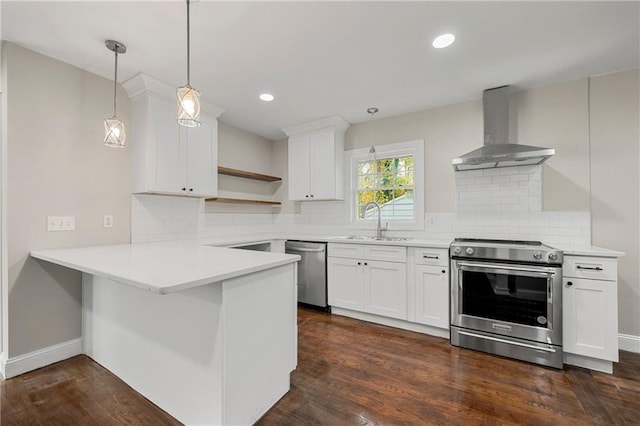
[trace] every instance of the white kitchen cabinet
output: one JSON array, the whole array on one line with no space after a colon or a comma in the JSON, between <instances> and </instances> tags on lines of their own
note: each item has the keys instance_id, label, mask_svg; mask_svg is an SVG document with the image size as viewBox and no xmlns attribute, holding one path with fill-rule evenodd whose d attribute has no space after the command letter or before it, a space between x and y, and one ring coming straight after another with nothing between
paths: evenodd
<instances>
[{"instance_id":1,"label":"white kitchen cabinet","mask_svg":"<svg viewBox=\"0 0 640 426\"><path fill-rule=\"evenodd\" d=\"M450 320L449 313L450 283L448 249L432 248L411 248L414 261L413 272L413 305L414 311L412 321L423 324L444 329L449 329Z\"/></svg>"},{"instance_id":2,"label":"white kitchen cabinet","mask_svg":"<svg viewBox=\"0 0 640 426\"><path fill-rule=\"evenodd\" d=\"M327 200L339 200L344 198L344 137L349 124L337 115L326 119L289 128L282 130L289 136L288 149L288 165L289 199L300 201Z\"/></svg>"},{"instance_id":3,"label":"white kitchen cabinet","mask_svg":"<svg viewBox=\"0 0 640 426\"><path fill-rule=\"evenodd\" d=\"M328 295L328 299L329 305L360 311L364 311L364 282L363 277L362 262L354 259L329 257L327 265Z\"/></svg>"},{"instance_id":4,"label":"white kitchen cabinet","mask_svg":"<svg viewBox=\"0 0 640 426\"><path fill-rule=\"evenodd\" d=\"M331 306L379 315L391 318L407 320L407 287L406 262L393 262L382 260L391 255L396 258L405 258L398 254L392 255L392 252L402 253L407 251L405 247L389 246L367 246L348 244L333 244L329 243L328 270L328 299ZM368 253L370 257L361 258L347 257L351 253ZM381 251L378 256L375 251Z\"/></svg>"},{"instance_id":5,"label":"white kitchen cabinet","mask_svg":"<svg viewBox=\"0 0 640 426\"><path fill-rule=\"evenodd\" d=\"M224 110L204 100L200 127L190 128L177 125L177 114L174 88L157 81L143 74L139 74L123 84L132 100L131 107L132 120L128 145L132 151L132 193L151 193L205 197L215 197L217 193L217 118Z\"/></svg>"},{"instance_id":6,"label":"white kitchen cabinet","mask_svg":"<svg viewBox=\"0 0 640 426\"><path fill-rule=\"evenodd\" d=\"M442 328L448 329L450 324L449 311L449 297L450 293L449 278L449 268L446 266L438 266L416 265L414 270L415 274L415 322Z\"/></svg>"},{"instance_id":7,"label":"white kitchen cabinet","mask_svg":"<svg viewBox=\"0 0 640 426\"><path fill-rule=\"evenodd\" d=\"M393 262L367 260L363 262L363 277L365 297L365 307L366 312L388 317L402 319L407 319L407 294L406 271L406 264Z\"/></svg>"},{"instance_id":8,"label":"white kitchen cabinet","mask_svg":"<svg viewBox=\"0 0 640 426\"><path fill-rule=\"evenodd\" d=\"M563 271L563 349L565 353L583 356L595 359L618 362L618 323L617 300L617 259L605 258L575 257L565 256Z\"/></svg>"}]
</instances>

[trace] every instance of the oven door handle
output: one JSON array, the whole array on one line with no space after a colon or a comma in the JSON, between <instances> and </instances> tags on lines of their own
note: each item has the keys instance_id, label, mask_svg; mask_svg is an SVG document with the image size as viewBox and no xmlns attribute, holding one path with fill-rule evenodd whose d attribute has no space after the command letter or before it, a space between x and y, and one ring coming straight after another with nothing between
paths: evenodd
<instances>
[{"instance_id":1,"label":"oven door handle","mask_svg":"<svg viewBox=\"0 0 640 426\"><path fill-rule=\"evenodd\" d=\"M493 337L471 333L460 330L458 333L464 335L472 337L484 339L507 344L524 347L526 348L544 351L554 353L557 351L551 347L550 348L537 346L519 342L512 341L504 339L501 339Z\"/></svg>"},{"instance_id":2,"label":"oven door handle","mask_svg":"<svg viewBox=\"0 0 640 426\"><path fill-rule=\"evenodd\" d=\"M521 272L525 272L536 273L544 275L553 275L556 273L550 268L542 268L538 269L522 267L513 266L509 266L487 263L478 264L476 263L458 262L456 266L463 267L469 267L483 269L493 269L513 271Z\"/></svg>"}]
</instances>

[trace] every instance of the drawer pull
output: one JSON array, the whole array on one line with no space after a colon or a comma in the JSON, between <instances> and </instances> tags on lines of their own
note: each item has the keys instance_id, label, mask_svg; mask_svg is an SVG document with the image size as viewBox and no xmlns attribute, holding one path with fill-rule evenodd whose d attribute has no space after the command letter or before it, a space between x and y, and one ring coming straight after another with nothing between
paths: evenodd
<instances>
[{"instance_id":1,"label":"drawer pull","mask_svg":"<svg viewBox=\"0 0 640 426\"><path fill-rule=\"evenodd\" d=\"M438 260L439 258L439 256L437 255L430 255L424 254L423 257L425 259L433 259Z\"/></svg>"},{"instance_id":2,"label":"drawer pull","mask_svg":"<svg viewBox=\"0 0 640 426\"><path fill-rule=\"evenodd\" d=\"M578 265L577 264L576 269L581 270L588 270L597 271L601 271L604 269L598 266L594 267L589 267Z\"/></svg>"}]
</instances>

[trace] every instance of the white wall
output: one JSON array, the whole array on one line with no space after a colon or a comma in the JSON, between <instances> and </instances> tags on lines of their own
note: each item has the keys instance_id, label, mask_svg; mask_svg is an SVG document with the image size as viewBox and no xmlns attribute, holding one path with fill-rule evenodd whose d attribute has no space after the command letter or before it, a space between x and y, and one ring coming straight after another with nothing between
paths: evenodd
<instances>
[{"instance_id":1,"label":"white wall","mask_svg":"<svg viewBox=\"0 0 640 426\"><path fill-rule=\"evenodd\" d=\"M640 336L640 184L640 69L628 71L603 75L590 79L590 108L591 190L592 232L594 245L615 248L625 252L626 256L620 259L618 275L619 279L618 293L620 310L619 327L621 333Z\"/></svg>"},{"instance_id":2,"label":"white wall","mask_svg":"<svg viewBox=\"0 0 640 426\"><path fill-rule=\"evenodd\" d=\"M274 172L272 167L273 149L271 141L251 133L220 122L218 129L218 161L220 166L242 170L261 174L283 176ZM218 175L218 197L263 200L272 200L276 191L282 186L281 182L266 182L224 175ZM270 214L276 211L274 207L256 205L228 204L209 202L205 206L206 211L212 213L243 213Z\"/></svg>"},{"instance_id":3,"label":"white wall","mask_svg":"<svg viewBox=\"0 0 640 426\"><path fill-rule=\"evenodd\" d=\"M81 276L78 272L29 258L29 250L128 242L130 238L130 149L109 149L103 145L103 119L112 115L113 89L112 81L7 42L6 49L6 84L5 88L7 123L7 196L8 286L2 297L8 297L7 348L9 358L81 337ZM46 215L74 215L77 229L73 232L46 232ZM129 126L129 101L124 91L119 89L118 116ZM114 215L114 227L106 230L102 225L104 213Z\"/></svg>"},{"instance_id":4,"label":"white wall","mask_svg":"<svg viewBox=\"0 0 640 426\"><path fill-rule=\"evenodd\" d=\"M563 217L537 217L535 223L566 218L576 222L576 226L567 228L564 237L575 241L592 234L594 244L626 252L628 256L620 259L619 328L621 333L640 337L640 218L639 133L640 121L638 107L640 100L638 69L615 73L516 92L511 95L513 131L518 143L555 148L557 153L542 166L542 209ZM486 234L495 231L493 221L505 218L485 218L481 220L453 215L455 208L455 174L451 166L451 159L482 145L482 111L480 99L400 116L376 120L374 126L374 144L385 144L416 139L425 139L425 232L442 238L470 230ZM352 124L347 133L346 150L371 146L371 122ZM593 216L592 231L584 236L583 221ZM512 235L536 235L520 228L506 232ZM518 228L528 218L506 218ZM286 150L277 144L274 156L286 156ZM287 204L287 212L299 210L300 203ZM286 198L286 192L277 196Z\"/></svg>"}]
</instances>

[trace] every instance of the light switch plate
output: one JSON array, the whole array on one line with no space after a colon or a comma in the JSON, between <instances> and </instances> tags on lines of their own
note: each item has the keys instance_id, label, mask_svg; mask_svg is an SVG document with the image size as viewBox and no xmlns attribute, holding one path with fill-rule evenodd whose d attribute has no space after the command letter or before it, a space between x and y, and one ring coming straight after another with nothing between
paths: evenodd
<instances>
[{"instance_id":1,"label":"light switch plate","mask_svg":"<svg viewBox=\"0 0 640 426\"><path fill-rule=\"evenodd\" d=\"M113 226L113 215L104 215L103 220L103 224L104 228L112 228Z\"/></svg>"},{"instance_id":2,"label":"light switch plate","mask_svg":"<svg viewBox=\"0 0 640 426\"><path fill-rule=\"evenodd\" d=\"M47 231L51 232L60 231L75 231L75 216L47 216Z\"/></svg>"}]
</instances>

